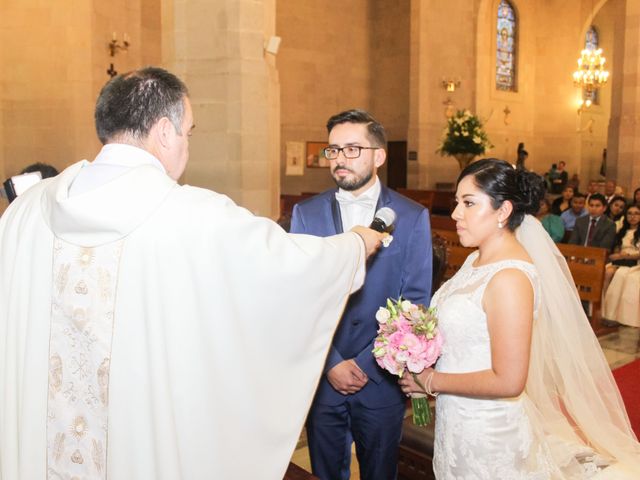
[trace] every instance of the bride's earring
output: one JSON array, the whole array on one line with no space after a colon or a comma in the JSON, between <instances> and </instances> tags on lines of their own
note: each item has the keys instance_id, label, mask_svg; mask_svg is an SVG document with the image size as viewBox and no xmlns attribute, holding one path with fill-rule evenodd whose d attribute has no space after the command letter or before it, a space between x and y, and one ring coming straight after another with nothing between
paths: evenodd
<instances>
[{"instance_id":1,"label":"bride's earring","mask_svg":"<svg viewBox=\"0 0 640 480\"><path fill-rule=\"evenodd\" d=\"M498 228L501 229L505 226L504 225L503 222L499 220L498 223Z\"/></svg>"}]
</instances>

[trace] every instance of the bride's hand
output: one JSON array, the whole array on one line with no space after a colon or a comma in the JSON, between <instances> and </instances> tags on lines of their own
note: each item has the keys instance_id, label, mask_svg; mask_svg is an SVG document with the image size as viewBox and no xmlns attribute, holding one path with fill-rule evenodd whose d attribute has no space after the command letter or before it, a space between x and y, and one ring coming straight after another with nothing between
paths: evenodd
<instances>
[{"instance_id":1,"label":"bride's hand","mask_svg":"<svg viewBox=\"0 0 640 480\"><path fill-rule=\"evenodd\" d=\"M414 374L408 371L404 373L402 378L398 382L400 386L402 391L408 396L412 393L425 393L425 388L426 380L431 372L433 371L433 368L426 368L421 373L417 374L418 380L422 386L417 384L414 378Z\"/></svg>"}]
</instances>

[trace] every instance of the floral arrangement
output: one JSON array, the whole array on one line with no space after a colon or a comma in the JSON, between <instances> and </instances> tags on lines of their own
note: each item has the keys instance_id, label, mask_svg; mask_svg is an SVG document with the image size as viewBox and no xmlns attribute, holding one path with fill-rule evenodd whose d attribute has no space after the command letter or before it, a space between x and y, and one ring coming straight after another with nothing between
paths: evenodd
<instances>
[{"instance_id":1,"label":"floral arrangement","mask_svg":"<svg viewBox=\"0 0 640 480\"><path fill-rule=\"evenodd\" d=\"M378 334L374 342L373 354L379 366L401 378L405 371L412 373L416 383L420 384L415 374L422 372L426 368L431 367L440 356L443 340L437 329L437 320L435 308L427 308L422 305L416 305L407 300L401 298L397 300L387 299L386 307L380 307L376 313L376 319L379 325ZM431 423L431 415L426 394L412 394L413 420L416 425L423 426Z\"/></svg>"},{"instance_id":2,"label":"floral arrangement","mask_svg":"<svg viewBox=\"0 0 640 480\"><path fill-rule=\"evenodd\" d=\"M447 124L444 129L440 145L437 152L443 155L453 156L457 154L465 154L482 155L489 149L493 147L488 138L481 121L477 116L471 114L470 110L460 110L447 120Z\"/></svg>"}]
</instances>

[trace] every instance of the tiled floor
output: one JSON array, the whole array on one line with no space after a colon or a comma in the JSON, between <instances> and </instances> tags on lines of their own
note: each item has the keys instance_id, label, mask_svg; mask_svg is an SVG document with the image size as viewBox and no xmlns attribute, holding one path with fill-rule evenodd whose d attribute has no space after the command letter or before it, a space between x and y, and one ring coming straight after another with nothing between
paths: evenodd
<instances>
[{"instance_id":1,"label":"tiled floor","mask_svg":"<svg viewBox=\"0 0 640 480\"><path fill-rule=\"evenodd\" d=\"M619 327L618 331L606 335L599 338L600 344L612 370L622 366L640 357L640 329L631 327ZM308 471L311 471L308 449L304 431L292 458L292 462L300 466ZM351 480L359 480L359 471L357 462L354 453L352 457L351 476Z\"/></svg>"},{"instance_id":2,"label":"tiled floor","mask_svg":"<svg viewBox=\"0 0 640 480\"><path fill-rule=\"evenodd\" d=\"M640 357L640 329L632 327L619 327L618 331L599 338L602 347L606 357L612 370L628 363Z\"/></svg>"}]
</instances>

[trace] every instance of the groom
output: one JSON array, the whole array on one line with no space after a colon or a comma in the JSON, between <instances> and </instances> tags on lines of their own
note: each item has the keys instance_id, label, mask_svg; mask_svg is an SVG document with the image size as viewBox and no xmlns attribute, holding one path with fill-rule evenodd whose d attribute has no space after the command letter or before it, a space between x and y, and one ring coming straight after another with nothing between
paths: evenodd
<instances>
[{"instance_id":1,"label":"groom","mask_svg":"<svg viewBox=\"0 0 640 480\"><path fill-rule=\"evenodd\" d=\"M378 325L374 315L387 298L403 297L413 302L428 305L430 298L432 262L431 237L428 212L421 206L382 185L377 176L377 170L386 160L386 134L384 128L367 111L349 110L331 117L328 122L329 144L324 153L330 164L330 171L338 187L323 193L294 206L290 232L326 236L347 231L355 225L370 225L376 211L382 207L392 208L397 214L392 243L386 248L382 248L367 266L367 277L363 288L350 297L331 346L320 383L307 420L307 431L313 474L324 480L348 480L350 476L351 445L354 441L362 480L384 479L389 480L397 477L397 455L406 400L398 386L397 379L377 366L372 353Z\"/></svg>"}]
</instances>

